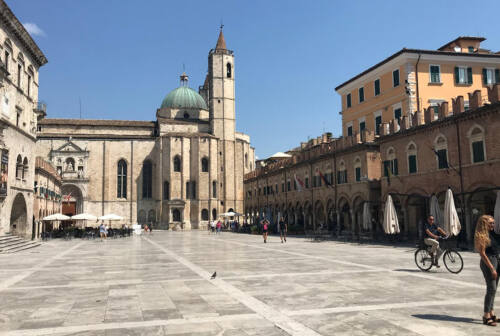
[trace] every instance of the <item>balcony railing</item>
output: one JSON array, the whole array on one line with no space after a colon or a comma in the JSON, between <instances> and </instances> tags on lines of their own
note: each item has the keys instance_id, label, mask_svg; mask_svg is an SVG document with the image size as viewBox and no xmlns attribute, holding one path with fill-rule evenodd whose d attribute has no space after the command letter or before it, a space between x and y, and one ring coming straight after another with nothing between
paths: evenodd
<instances>
[{"instance_id":1,"label":"balcony railing","mask_svg":"<svg viewBox=\"0 0 500 336\"><path fill-rule=\"evenodd\" d=\"M36 106L35 110L38 112L42 112L46 114L47 105L46 103L42 101L38 101L36 104Z\"/></svg>"}]
</instances>

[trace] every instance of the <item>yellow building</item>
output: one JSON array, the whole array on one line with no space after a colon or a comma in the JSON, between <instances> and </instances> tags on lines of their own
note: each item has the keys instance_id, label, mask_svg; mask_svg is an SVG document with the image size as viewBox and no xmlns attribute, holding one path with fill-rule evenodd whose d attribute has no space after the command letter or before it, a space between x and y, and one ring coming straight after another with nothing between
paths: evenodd
<instances>
[{"instance_id":1,"label":"yellow building","mask_svg":"<svg viewBox=\"0 0 500 336\"><path fill-rule=\"evenodd\" d=\"M489 50L481 49L480 44L486 38L478 37L459 37L436 50L403 49L336 87L335 91L341 95L342 103L342 124L344 136L348 136L366 129L374 131L380 135L380 125L395 119L401 120L403 116L411 116L417 111L422 111L430 106L436 106L435 113L437 119L437 106L444 101L451 102L452 98L463 95L466 109L468 108L468 93L478 90L482 90L482 96L487 98L487 86L500 82L500 53L496 53ZM423 119L423 112L419 117Z\"/></svg>"}]
</instances>

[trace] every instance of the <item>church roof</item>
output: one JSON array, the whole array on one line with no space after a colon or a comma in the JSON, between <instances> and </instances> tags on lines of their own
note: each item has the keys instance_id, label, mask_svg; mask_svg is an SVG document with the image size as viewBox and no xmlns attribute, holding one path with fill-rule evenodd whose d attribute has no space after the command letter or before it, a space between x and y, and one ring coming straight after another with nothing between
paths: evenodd
<instances>
[{"instance_id":1,"label":"church roof","mask_svg":"<svg viewBox=\"0 0 500 336\"><path fill-rule=\"evenodd\" d=\"M191 108L208 110L207 104L203 98L194 90L186 86L181 86L174 90L169 93L164 99L161 105L161 108Z\"/></svg>"},{"instance_id":2,"label":"church roof","mask_svg":"<svg viewBox=\"0 0 500 336\"><path fill-rule=\"evenodd\" d=\"M217 42L215 50L216 48L216 50L225 49L223 50L227 49L226 44L223 33L222 28L221 28L219 36Z\"/></svg>"}]
</instances>

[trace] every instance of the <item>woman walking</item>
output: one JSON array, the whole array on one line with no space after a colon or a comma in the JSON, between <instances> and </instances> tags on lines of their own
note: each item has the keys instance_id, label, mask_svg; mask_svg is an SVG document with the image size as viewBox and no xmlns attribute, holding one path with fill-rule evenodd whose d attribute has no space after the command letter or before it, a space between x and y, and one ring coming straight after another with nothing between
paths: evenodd
<instances>
[{"instance_id":1,"label":"woman walking","mask_svg":"<svg viewBox=\"0 0 500 336\"><path fill-rule=\"evenodd\" d=\"M483 324L490 326L496 326L500 320L496 317L493 309L496 292L499 280L497 275L500 271L500 263L499 258L500 246L499 237L494 231L495 222L493 217L488 215L482 215L479 219L476 226L474 241L475 247L481 257L480 268L484 276L487 288L484 303L484 307Z\"/></svg>"},{"instance_id":2,"label":"woman walking","mask_svg":"<svg viewBox=\"0 0 500 336\"><path fill-rule=\"evenodd\" d=\"M263 226L263 235L264 243L267 243L268 229L270 223L269 222L267 219L264 219L261 223Z\"/></svg>"}]
</instances>

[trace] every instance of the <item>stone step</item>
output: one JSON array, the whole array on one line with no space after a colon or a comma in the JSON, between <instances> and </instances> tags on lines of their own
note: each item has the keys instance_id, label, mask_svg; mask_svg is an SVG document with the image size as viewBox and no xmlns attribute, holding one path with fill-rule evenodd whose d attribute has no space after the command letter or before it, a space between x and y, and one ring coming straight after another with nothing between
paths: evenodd
<instances>
[{"instance_id":1,"label":"stone step","mask_svg":"<svg viewBox=\"0 0 500 336\"><path fill-rule=\"evenodd\" d=\"M12 239L5 241L0 241L0 250L9 247L23 244L28 241L18 238L16 239Z\"/></svg>"},{"instance_id":2,"label":"stone step","mask_svg":"<svg viewBox=\"0 0 500 336\"><path fill-rule=\"evenodd\" d=\"M22 244L19 244L14 246L10 246L5 248L2 248L0 251L1 254L13 253L22 251L40 246L41 246L41 243L36 241L26 241Z\"/></svg>"}]
</instances>

